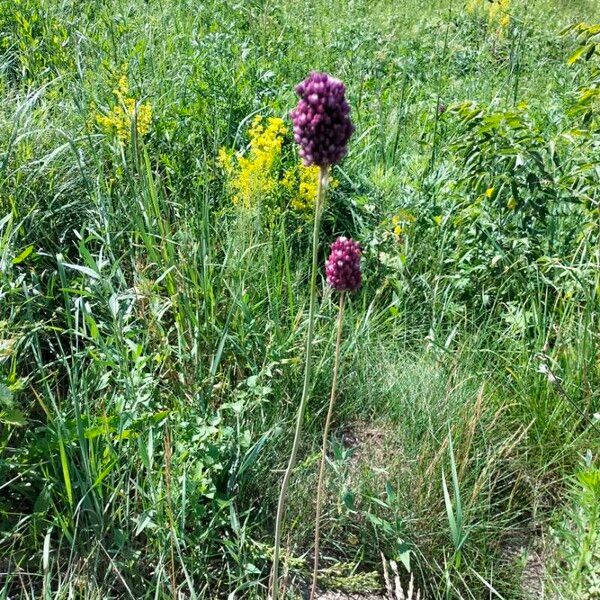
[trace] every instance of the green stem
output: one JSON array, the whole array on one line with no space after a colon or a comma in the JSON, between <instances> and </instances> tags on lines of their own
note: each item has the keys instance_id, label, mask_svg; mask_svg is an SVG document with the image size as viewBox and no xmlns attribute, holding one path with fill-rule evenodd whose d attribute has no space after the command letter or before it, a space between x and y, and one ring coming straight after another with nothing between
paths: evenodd
<instances>
[{"instance_id":1,"label":"green stem","mask_svg":"<svg viewBox=\"0 0 600 600\"><path fill-rule=\"evenodd\" d=\"M323 486L326 458L327 442L329 433L337 387L342 330L343 317L345 301L345 292L341 292L340 296L337 326L337 333L332 384L328 410L323 434L321 458L317 487L314 550L314 561L312 587L310 596L310 600L314 600L316 592L319 560L320 527L322 506Z\"/></svg>"},{"instance_id":2,"label":"green stem","mask_svg":"<svg viewBox=\"0 0 600 600\"><path fill-rule=\"evenodd\" d=\"M319 174L317 195L315 210L312 249L312 263L310 285L310 295L308 329L306 345L304 380L301 400L298 408L295 432L288 464L283 479L280 492L276 517L273 562L271 578L271 600L277 600L279 592L279 561L281 537L281 530L285 508L286 499L291 473L294 467L301 436L304 414L310 392L312 357L312 348L314 333L314 326L316 307L316 300L318 265L318 256L320 224L328 178L329 167L321 165Z\"/></svg>"}]
</instances>

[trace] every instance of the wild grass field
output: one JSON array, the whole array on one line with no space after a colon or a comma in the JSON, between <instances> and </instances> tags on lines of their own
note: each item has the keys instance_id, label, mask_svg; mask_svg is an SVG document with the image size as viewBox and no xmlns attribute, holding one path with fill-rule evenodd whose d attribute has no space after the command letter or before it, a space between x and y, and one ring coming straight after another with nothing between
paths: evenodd
<instances>
[{"instance_id":1,"label":"wild grass field","mask_svg":"<svg viewBox=\"0 0 600 600\"><path fill-rule=\"evenodd\" d=\"M293 88L315 69L343 79L355 129L343 162L333 167L318 243L319 272L310 392L282 529L281 598L304 598L311 580L317 475L334 358L337 295L324 282L328 246L341 234L361 243L363 287L346 298L337 393L326 464L319 567L321 597L404 598L410 584L422 600L590 600L600 598L600 10L597 0L197 0L0 0L0 599L132 599L267 598L273 560L275 513L303 384L317 168L301 166L289 114L299 101Z\"/></svg>"}]
</instances>

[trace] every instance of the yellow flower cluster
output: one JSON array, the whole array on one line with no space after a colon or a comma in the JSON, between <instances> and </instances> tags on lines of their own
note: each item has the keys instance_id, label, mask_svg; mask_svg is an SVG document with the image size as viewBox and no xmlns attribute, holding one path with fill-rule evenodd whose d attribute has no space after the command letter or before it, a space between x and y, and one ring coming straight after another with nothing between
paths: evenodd
<instances>
[{"instance_id":1,"label":"yellow flower cluster","mask_svg":"<svg viewBox=\"0 0 600 600\"><path fill-rule=\"evenodd\" d=\"M217 162L229 179L229 185L233 194L232 200L235 205L250 208L271 198L278 193L283 193L290 201L291 208L299 212L309 212L313 209L317 192L319 170L317 166L306 167L299 162L286 170L281 163L283 141L289 132L282 119L273 117L266 119L258 115L252 122L249 131L249 149L245 154L236 153L221 147L218 153ZM337 186L337 180L331 179L330 188Z\"/></svg>"},{"instance_id":2,"label":"yellow flower cluster","mask_svg":"<svg viewBox=\"0 0 600 600\"><path fill-rule=\"evenodd\" d=\"M277 186L277 177L275 171L281 156L282 145L287 129L282 119L278 118L269 118L265 124L261 116L257 116L252 122L249 132L249 150L246 155L239 154L235 155L223 148L219 151L218 160L219 164L230 178L234 204L248 208L252 206L258 201L274 192Z\"/></svg>"},{"instance_id":3,"label":"yellow flower cluster","mask_svg":"<svg viewBox=\"0 0 600 600\"><path fill-rule=\"evenodd\" d=\"M284 172L282 183L283 187L291 198L291 207L295 210L301 213L312 214L316 199L318 187L319 167L315 165L305 166L300 162L296 166L289 169ZM330 189L334 189L339 185L339 181L335 177L330 177L328 185Z\"/></svg>"},{"instance_id":4,"label":"yellow flower cluster","mask_svg":"<svg viewBox=\"0 0 600 600\"><path fill-rule=\"evenodd\" d=\"M469 0L467 4L467 11L472 13L483 10L487 12L488 20L493 24L498 25L501 31L508 27L510 20L509 10L510 0Z\"/></svg>"},{"instance_id":5,"label":"yellow flower cluster","mask_svg":"<svg viewBox=\"0 0 600 600\"><path fill-rule=\"evenodd\" d=\"M416 218L413 214L405 210L401 210L391 218L394 235L399 238L403 233L405 233L411 224L415 222Z\"/></svg>"},{"instance_id":6,"label":"yellow flower cluster","mask_svg":"<svg viewBox=\"0 0 600 600\"><path fill-rule=\"evenodd\" d=\"M316 198L318 184L319 168L315 165L307 167L300 163L297 167L285 171L282 182L283 187L287 190L292 197L291 204L292 208L300 212L309 211L313 209Z\"/></svg>"},{"instance_id":7,"label":"yellow flower cluster","mask_svg":"<svg viewBox=\"0 0 600 600\"><path fill-rule=\"evenodd\" d=\"M129 95L129 86L127 78L124 74L119 80L117 88L113 90L116 101L107 114L98 114L96 117L96 122L100 128L106 132L115 134L121 142L127 142L130 137L133 123L135 123L136 131L138 136L142 136L149 132L152 115L152 108L149 102L140 103L133 97Z\"/></svg>"}]
</instances>

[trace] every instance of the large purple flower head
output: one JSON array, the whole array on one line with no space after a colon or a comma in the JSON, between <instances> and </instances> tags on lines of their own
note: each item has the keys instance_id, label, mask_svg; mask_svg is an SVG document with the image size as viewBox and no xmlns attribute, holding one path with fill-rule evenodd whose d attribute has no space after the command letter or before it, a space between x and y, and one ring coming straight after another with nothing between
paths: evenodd
<instances>
[{"instance_id":1,"label":"large purple flower head","mask_svg":"<svg viewBox=\"0 0 600 600\"><path fill-rule=\"evenodd\" d=\"M361 286L362 280L361 269L360 264L362 251L359 243L351 239L344 237L339 237L331 246L331 250L330 255L326 263L326 274L328 284L334 289L338 291L356 291Z\"/></svg>"},{"instance_id":2,"label":"large purple flower head","mask_svg":"<svg viewBox=\"0 0 600 600\"><path fill-rule=\"evenodd\" d=\"M293 124L294 138L301 148L299 153L305 165L329 166L339 163L347 152L347 142L355 129L349 116L350 108L345 98L345 85L339 80L324 73L313 72L295 88L300 98L298 105L291 113Z\"/></svg>"}]
</instances>

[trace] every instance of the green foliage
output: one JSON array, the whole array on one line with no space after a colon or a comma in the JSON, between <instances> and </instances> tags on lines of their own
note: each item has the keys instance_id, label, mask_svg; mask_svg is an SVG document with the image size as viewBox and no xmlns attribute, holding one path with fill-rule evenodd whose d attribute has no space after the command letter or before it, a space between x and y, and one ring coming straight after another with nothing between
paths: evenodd
<instances>
[{"instance_id":1,"label":"green foliage","mask_svg":"<svg viewBox=\"0 0 600 600\"><path fill-rule=\"evenodd\" d=\"M571 110L574 114L580 115L584 124L589 127L590 132L595 131L598 126L598 104L600 97L600 25L589 25L585 23L579 23L564 29L563 34L571 34L576 36L576 49L568 59L568 64L572 65L584 61L589 62L590 66L587 70L587 82L577 90L574 104Z\"/></svg>"},{"instance_id":2,"label":"green foliage","mask_svg":"<svg viewBox=\"0 0 600 600\"><path fill-rule=\"evenodd\" d=\"M555 581L567 567L566 598L593 589L595 507L591 481L599 460L593 455L579 484L567 484L584 452L597 444L600 379L598 320L599 280L598 27L599 16L596 2L511 2L508 24L500 26L454 2L264 2L97 0L81 3L34 0L0 0L0 541L1 597L162 598L264 597L272 558L274 510L301 390L301 358L307 327L310 221L289 209L302 174L294 173L293 189L274 190L268 201L253 197L257 213L236 207L218 156L220 148L243 151L254 116L284 118L296 100L292 87L312 68L328 70L345 80L357 130L323 215L322 248L340 233L358 238L365 248L364 289L348 303L339 399L323 520L323 583L363 591L381 586L381 553L400 564L401 586L414 582L430 598L526 597L504 547L552 524L558 543L547 559ZM320 286L314 346L314 388L307 408L282 549L289 598L306 582L310 560L318 448L332 362L334 303ZM121 117L134 106L147 107L144 128L129 127L119 139L97 124L99 115ZM299 163L289 139L281 148L286 172Z\"/></svg>"},{"instance_id":3,"label":"green foliage","mask_svg":"<svg viewBox=\"0 0 600 600\"><path fill-rule=\"evenodd\" d=\"M553 530L557 548L558 560L552 574L557 592L566 597L580 598L586 600L596 598L600 595L600 533L600 469L588 466L578 472L570 488L566 508L561 516L561 520Z\"/></svg>"},{"instance_id":4,"label":"green foliage","mask_svg":"<svg viewBox=\"0 0 600 600\"><path fill-rule=\"evenodd\" d=\"M381 588L378 573L376 572L361 573L356 571L358 565L339 563L331 566L324 570L321 575L321 581L322 585L338 590L350 593L361 593L363 594L376 591Z\"/></svg>"},{"instance_id":5,"label":"green foliage","mask_svg":"<svg viewBox=\"0 0 600 600\"><path fill-rule=\"evenodd\" d=\"M449 435L449 450L452 480L452 486L454 499L453 503L449 493L444 472L442 472L442 483L444 499L451 537L455 552L453 562L454 566L459 570L461 566L461 549L463 545L467 540L468 534L464 527L463 520L463 515L458 478L451 435Z\"/></svg>"},{"instance_id":6,"label":"green foliage","mask_svg":"<svg viewBox=\"0 0 600 600\"><path fill-rule=\"evenodd\" d=\"M55 78L74 66L68 46L70 40L68 31L53 12L45 0L1 0L0 5L0 56L12 79L18 82L39 84L47 80Z\"/></svg>"}]
</instances>

